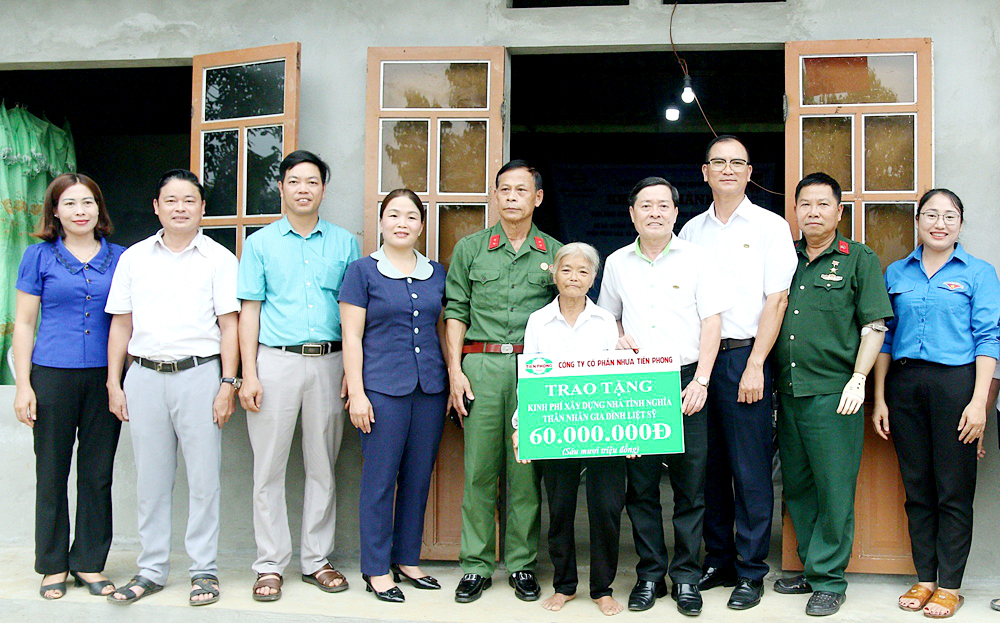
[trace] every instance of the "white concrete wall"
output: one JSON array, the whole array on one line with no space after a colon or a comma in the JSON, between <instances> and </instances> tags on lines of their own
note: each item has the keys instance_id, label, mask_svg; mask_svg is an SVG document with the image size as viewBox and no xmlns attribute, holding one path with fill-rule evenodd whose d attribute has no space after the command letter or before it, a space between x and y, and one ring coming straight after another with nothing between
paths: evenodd
<instances>
[{"instance_id":1,"label":"white concrete wall","mask_svg":"<svg viewBox=\"0 0 1000 623\"><path fill-rule=\"evenodd\" d=\"M559 49L665 49L670 8L655 0L633 0L630 6L581 9L507 9L505 0L326 0L272 1L124 0L41 2L30 0L5 0L0 21L0 69L168 62L198 54L298 40L302 43L300 146L320 152L334 165L334 176L322 215L360 235L362 218L366 51L369 46L420 46L503 45L513 53ZM1000 12L996 0L884 0L878 3L849 0L789 0L785 3L680 6L674 22L675 42L689 49L737 48L752 45L778 46L788 40L930 37L934 40L936 184L956 189L968 208L963 240L970 252L1000 265L1000 247L993 242L1000 215L995 168L1000 158ZM0 489L7 517L0 541L30 542L33 499L31 436L11 415L12 391L0 390L0 443L3 449ZM226 470L223 549L251 549L249 450L243 419L237 415L224 434ZM1000 547L992 536L1000 531L1000 461L993 422L990 429L989 454L981 466L975 540L969 573L981 578L998 576L995 562ZM341 521L337 536L347 549L356 549L356 499L359 456L356 436L348 433L339 465ZM134 475L127 433L120 448L115 496L118 539L134 536ZM301 461L294 461L291 482L301 482Z\"/></svg>"}]
</instances>

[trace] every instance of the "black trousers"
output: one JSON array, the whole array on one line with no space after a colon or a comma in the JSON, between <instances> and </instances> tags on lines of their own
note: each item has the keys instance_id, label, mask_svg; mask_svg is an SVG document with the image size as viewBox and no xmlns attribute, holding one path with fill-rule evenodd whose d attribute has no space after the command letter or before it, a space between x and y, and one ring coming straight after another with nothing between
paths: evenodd
<instances>
[{"instance_id":1,"label":"black trousers","mask_svg":"<svg viewBox=\"0 0 1000 623\"><path fill-rule=\"evenodd\" d=\"M36 461L35 572L47 575L71 570L81 572L99 572L103 570L112 540L112 515L111 492L114 459L122 423L109 412L106 386L107 368L62 369L34 365L31 372L31 384L37 399L37 418L33 430ZM79 443L77 454L77 503L74 541L71 547L67 489L74 444L78 437Z\"/></svg>"},{"instance_id":2,"label":"black trousers","mask_svg":"<svg viewBox=\"0 0 1000 623\"><path fill-rule=\"evenodd\" d=\"M957 429L962 412L971 400L975 382L975 364L949 366L916 360L901 359L893 363L887 377L886 390L891 436L895 446L906 495L906 509L914 563L920 582L935 582L947 589L960 589L971 545L973 526L973 507L977 470L976 445L959 443Z\"/></svg>"},{"instance_id":3,"label":"black trousers","mask_svg":"<svg viewBox=\"0 0 1000 623\"><path fill-rule=\"evenodd\" d=\"M761 581L770 569L765 560L769 552L773 507L772 467L774 451L774 428L771 367L767 361L764 366L764 399L750 404L737 402L739 382L745 369L752 347L745 347L719 352L712 374L708 394L708 456L705 498L706 511L704 533L706 552L705 566L721 568L735 566L738 576Z\"/></svg>"},{"instance_id":4,"label":"black trousers","mask_svg":"<svg viewBox=\"0 0 1000 623\"><path fill-rule=\"evenodd\" d=\"M539 461L549 505L550 520L548 534L549 552L554 568L554 591L567 595L575 594L578 582L574 525L581 471L586 466L586 491L590 538L590 597L594 599L612 594L611 586L615 578L618 564L621 517L625 499L625 457L581 458Z\"/></svg>"},{"instance_id":5,"label":"black trousers","mask_svg":"<svg viewBox=\"0 0 1000 623\"><path fill-rule=\"evenodd\" d=\"M668 573L668 556L665 543L660 495L660 481L664 462L667 467L673 493L674 556L669 565L669 575L674 583L697 583L701 576L701 567L698 562L705 512L705 487L707 444L707 413L705 409L684 418L685 452L680 454L648 455L626 461L627 475L626 508L633 527L633 536L639 560L636 571L638 579L644 581L659 581ZM682 367L681 380L682 389L693 379L696 364Z\"/></svg>"}]
</instances>

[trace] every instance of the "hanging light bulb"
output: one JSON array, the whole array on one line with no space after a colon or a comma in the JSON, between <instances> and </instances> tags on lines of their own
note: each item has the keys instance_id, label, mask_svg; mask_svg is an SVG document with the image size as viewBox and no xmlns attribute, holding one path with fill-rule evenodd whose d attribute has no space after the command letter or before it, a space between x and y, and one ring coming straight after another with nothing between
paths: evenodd
<instances>
[{"instance_id":1,"label":"hanging light bulb","mask_svg":"<svg viewBox=\"0 0 1000 623\"><path fill-rule=\"evenodd\" d=\"M674 122L678 120L680 116L680 112L677 106L673 104L668 106L665 112L665 117L667 121Z\"/></svg>"},{"instance_id":2,"label":"hanging light bulb","mask_svg":"<svg viewBox=\"0 0 1000 623\"><path fill-rule=\"evenodd\" d=\"M682 102L690 104L695 100L695 95L694 91L692 87L692 81L690 75L685 75L683 81L684 79L684 85L683 90L681 96Z\"/></svg>"}]
</instances>

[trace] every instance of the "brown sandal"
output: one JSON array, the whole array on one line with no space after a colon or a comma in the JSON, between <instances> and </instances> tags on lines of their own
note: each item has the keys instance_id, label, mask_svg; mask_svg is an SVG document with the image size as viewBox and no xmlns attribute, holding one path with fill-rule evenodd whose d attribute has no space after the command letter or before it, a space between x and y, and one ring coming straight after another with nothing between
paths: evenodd
<instances>
[{"instance_id":1,"label":"brown sandal","mask_svg":"<svg viewBox=\"0 0 1000 623\"><path fill-rule=\"evenodd\" d=\"M303 574L301 579L305 582L314 585L324 592L333 593L341 592L348 589L349 586L346 577L340 572L335 569L328 563L312 574ZM328 581L334 581L338 579L342 580L340 584L332 585L328 584ZM332 574L332 578L328 577Z\"/></svg>"},{"instance_id":2,"label":"brown sandal","mask_svg":"<svg viewBox=\"0 0 1000 623\"><path fill-rule=\"evenodd\" d=\"M899 597L899 600L906 599L915 599L920 603L914 607L904 605L898 602L899 608L908 611L916 612L921 610L931 598L935 592L917 583L912 586L908 591Z\"/></svg>"},{"instance_id":3,"label":"brown sandal","mask_svg":"<svg viewBox=\"0 0 1000 623\"><path fill-rule=\"evenodd\" d=\"M277 573L258 573L252 591L252 596L255 601L264 602L277 601L281 596L281 587L283 583L283 579L281 575ZM257 592L261 588L265 588L274 589L276 592L268 594L261 594Z\"/></svg>"},{"instance_id":4,"label":"brown sandal","mask_svg":"<svg viewBox=\"0 0 1000 623\"><path fill-rule=\"evenodd\" d=\"M945 609L945 613L941 614L933 614L924 609L924 616L930 618L948 618L954 615L964 602L964 597L955 595L939 588L928 601L925 605L934 604L940 606Z\"/></svg>"}]
</instances>

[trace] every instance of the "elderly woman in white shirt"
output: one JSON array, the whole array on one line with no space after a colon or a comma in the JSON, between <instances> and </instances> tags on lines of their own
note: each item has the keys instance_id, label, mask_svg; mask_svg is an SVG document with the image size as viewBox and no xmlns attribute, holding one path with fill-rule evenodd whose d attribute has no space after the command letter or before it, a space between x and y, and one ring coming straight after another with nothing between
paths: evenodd
<instances>
[{"instance_id":1,"label":"elderly woman in white shirt","mask_svg":"<svg viewBox=\"0 0 1000 623\"><path fill-rule=\"evenodd\" d=\"M620 525L625 498L626 459L622 457L548 459L539 463L548 498L550 517L548 537L550 555L554 568L554 594L543 602L543 608L556 612L576 596L577 580L574 522L581 471L585 467L591 558L590 595L605 615L619 614L624 608L612 596L611 586L617 572ZM562 247L556 254L553 269L558 295L551 303L530 315L525 330L524 353L589 352L614 349L619 336L616 320L611 313L599 307L587 297L598 271L600 259L597 250L585 243L571 243ZM514 432L514 447L516 452L518 433Z\"/></svg>"}]
</instances>

